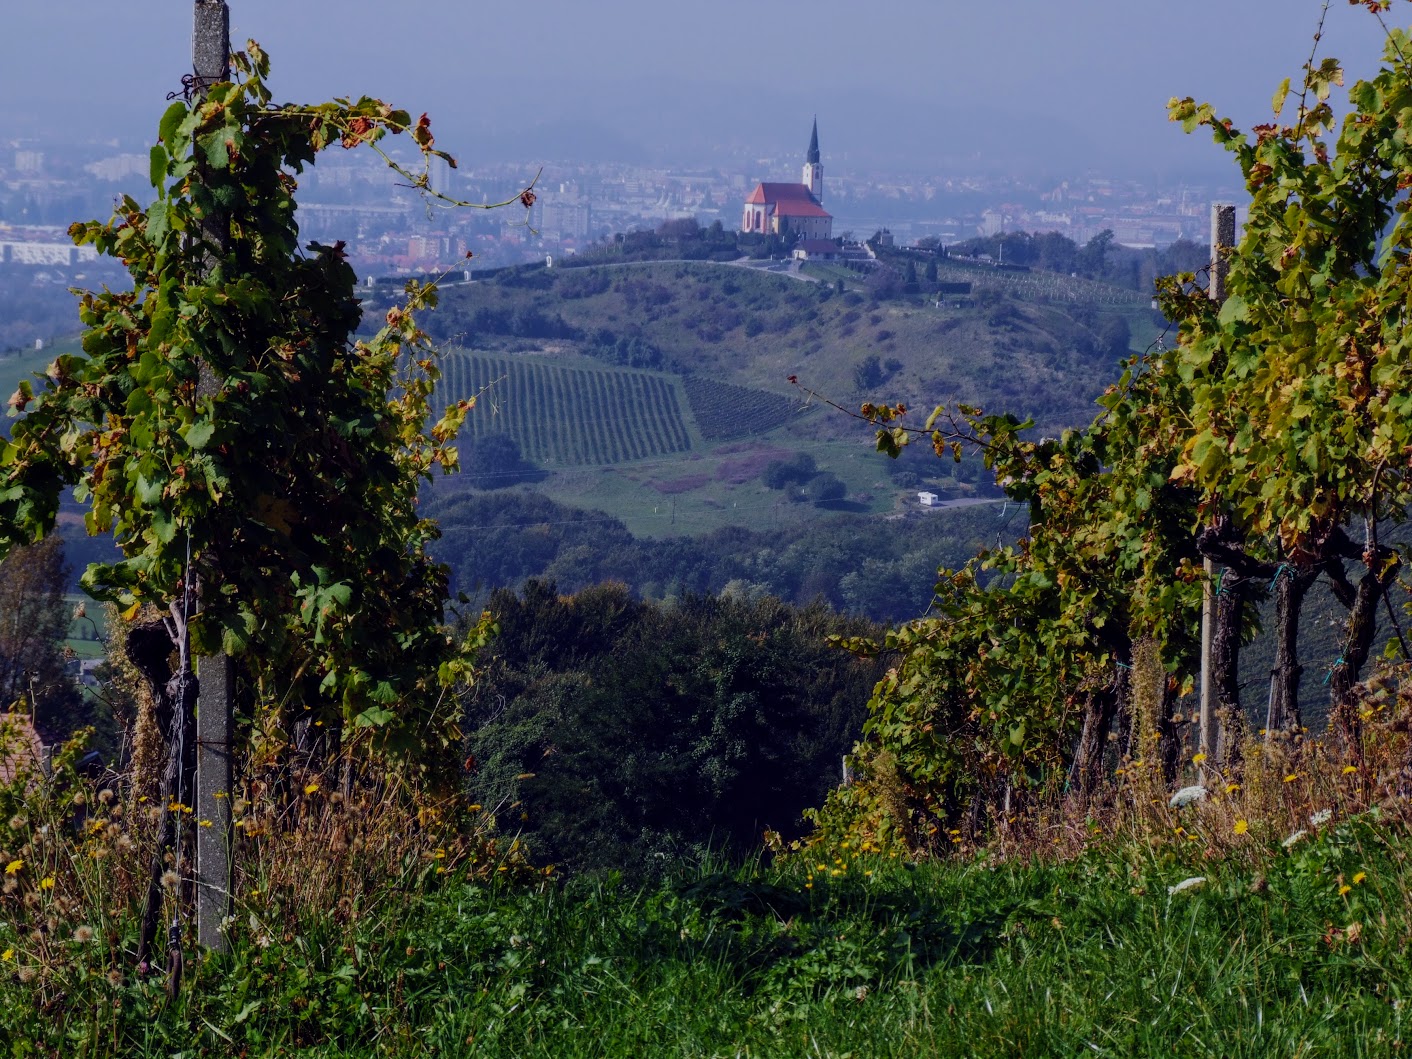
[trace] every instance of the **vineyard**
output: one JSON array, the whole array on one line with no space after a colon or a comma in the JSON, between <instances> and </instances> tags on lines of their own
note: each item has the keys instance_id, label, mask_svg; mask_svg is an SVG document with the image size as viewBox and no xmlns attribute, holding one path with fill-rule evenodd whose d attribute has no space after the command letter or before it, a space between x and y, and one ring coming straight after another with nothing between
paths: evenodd
<instances>
[{"instance_id":1,"label":"vineyard","mask_svg":"<svg viewBox=\"0 0 1412 1059\"><path fill-rule=\"evenodd\" d=\"M704 438L709 441L732 440L764 434L806 411L808 407L797 400L767 391L733 385L690 375L683 380L690 407Z\"/></svg>"},{"instance_id":2,"label":"vineyard","mask_svg":"<svg viewBox=\"0 0 1412 1059\"><path fill-rule=\"evenodd\" d=\"M1140 309L1148 306L1151 296L1087 278L1037 270L1024 272L995 269L980 265L958 264L947 261L939 263L938 274L943 281L964 281L1003 289L1013 297L1036 302L1097 306L1107 309Z\"/></svg>"},{"instance_id":3,"label":"vineyard","mask_svg":"<svg viewBox=\"0 0 1412 1059\"><path fill-rule=\"evenodd\" d=\"M481 395L477 409L466 421L465 434L470 439L506 433L516 441L524 458L542 466L604 465L688 451L692 446L680 381L662 374L645 371L580 367L520 356L458 352L445 355L439 398L443 405Z\"/></svg>"}]
</instances>

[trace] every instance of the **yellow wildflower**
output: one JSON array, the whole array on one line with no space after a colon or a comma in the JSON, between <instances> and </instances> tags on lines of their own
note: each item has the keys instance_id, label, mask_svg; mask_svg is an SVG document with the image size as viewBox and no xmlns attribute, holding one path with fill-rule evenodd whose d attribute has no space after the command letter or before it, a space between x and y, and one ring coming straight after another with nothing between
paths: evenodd
<instances>
[{"instance_id":1,"label":"yellow wildflower","mask_svg":"<svg viewBox=\"0 0 1412 1059\"><path fill-rule=\"evenodd\" d=\"M1351 886L1346 884L1340 886L1338 892L1340 896L1345 895L1351 891Z\"/></svg>"},{"instance_id":2,"label":"yellow wildflower","mask_svg":"<svg viewBox=\"0 0 1412 1059\"><path fill-rule=\"evenodd\" d=\"M1298 775L1292 773L1285 776L1283 782L1290 783L1296 781Z\"/></svg>"},{"instance_id":3,"label":"yellow wildflower","mask_svg":"<svg viewBox=\"0 0 1412 1059\"><path fill-rule=\"evenodd\" d=\"M24 861L21 859L17 859L8 863L5 869L5 875L14 875L20 872L24 866Z\"/></svg>"},{"instance_id":4,"label":"yellow wildflower","mask_svg":"<svg viewBox=\"0 0 1412 1059\"><path fill-rule=\"evenodd\" d=\"M1356 773L1358 770L1356 766L1350 765L1346 765L1342 770L1343 774L1348 775L1346 774Z\"/></svg>"},{"instance_id":5,"label":"yellow wildflower","mask_svg":"<svg viewBox=\"0 0 1412 1059\"><path fill-rule=\"evenodd\" d=\"M1244 819L1237 819L1234 823L1233 831L1237 835L1243 835L1247 833L1249 829L1248 821Z\"/></svg>"},{"instance_id":6,"label":"yellow wildflower","mask_svg":"<svg viewBox=\"0 0 1412 1059\"><path fill-rule=\"evenodd\" d=\"M1199 752L1192 757L1192 763L1199 765L1207 759L1207 754Z\"/></svg>"},{"instance_id":7,"label":"yellow wildflower","mask_svg":"<svg viewBox=\"0 0 1412 1059\"><path fill-rule=\"evenodd\" d=\"M304 786L304 795L311 795L318 792L320 788L318 782L314 782Z\"/></svg>"},{"instance_id":8,"label":"yellow wildflower","mask_svg":"<svg viewBox=\"0 0 1412 1059\"><path fill-rule=\"evenodd\" d=\"M1355 885L1361 884L1366 878L1366 872L1360 871L1353 875L1352 882Z\"/></svg>"},{"instance_id":9,"label":"yellow wildflower","mask_svg":"<svg viewBox=\"0 0 1412 1059\"><path fill-rule=\"evenodd\" d=\"M7 962L14 960L14 952L13 948L7 948L0 956L0 961Z\"/></svg>"},{"instance_id":10,"label":"yellow wildflower","mask_svg":"<svg viewBox=\"0 0 1412 1059\"><path fill-rule=\"evenodd\" d=\"M40 881L39 886L40 890L45 890L45 891L53 889L55 885L55 881L53 877L45 877Z\"/></svg>"}]
</instances>

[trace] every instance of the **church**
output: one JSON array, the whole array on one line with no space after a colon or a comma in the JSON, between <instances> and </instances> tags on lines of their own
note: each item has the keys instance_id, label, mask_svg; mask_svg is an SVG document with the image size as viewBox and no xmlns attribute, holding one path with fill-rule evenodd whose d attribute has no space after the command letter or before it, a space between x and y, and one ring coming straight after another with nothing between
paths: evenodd
<instances>
[{"instance_id":1,"label":"church","mask_svg":"<svg viewBox=\"0 0 1412 1059\"><path fill-rule=\"evenodd\" d=\"M783 234L792 230L805 240L827 240L832 238L832 216L821 205L823 194L823 170L818 143L817 120L815 120L800 184L764 182L757 185L745 202L741 230L746 232Z\"/></svg>"}]
</instances>

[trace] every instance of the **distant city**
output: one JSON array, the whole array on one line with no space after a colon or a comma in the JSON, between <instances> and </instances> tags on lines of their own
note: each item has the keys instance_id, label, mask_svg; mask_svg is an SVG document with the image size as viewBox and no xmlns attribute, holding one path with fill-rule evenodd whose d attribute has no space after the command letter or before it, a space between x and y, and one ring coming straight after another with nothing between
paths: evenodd
<instances>
[{"instance_id":1,"label":"distant city","mask_svg":"<svg viewBox=\"0 0 1412 1059\"><path fill-rule=\"evenodd\" d=\"M317 166L299 175L301 229L310 240L343 240L359 274L385 276L447 268L487 268L573 254L613 235L686 217L739 229L742 202L759 181L796 180L809 126L801 121L799 151L777 157L723 159L717 167L671 168L609 163L581 164L463 158L457 170L439 163L431 174L431 186L455 200L487 205L514 199L533 180L537 199L528 214L518 205L501 210L431 209L378 161L361 152L324 154ZM1058 232L1081 244L1106 229L1124 246L1160 248L1182 238L1205 240L1212 200L1238 198L1238 188L1209 185L1158 186L1082 172L1063 180L859 169L849 158L829 164L827 199L835 236L860 240L885 227L902 246L926 238L945 243L1006 231ZM73 220L106 216L120 194L146 199L148 156L131 145L97 144L60 147L13 139L0 148L0 265L54 267L57 278L93 261L92 249L72 247L65 230Z\"/></svg>"}]
</instances>

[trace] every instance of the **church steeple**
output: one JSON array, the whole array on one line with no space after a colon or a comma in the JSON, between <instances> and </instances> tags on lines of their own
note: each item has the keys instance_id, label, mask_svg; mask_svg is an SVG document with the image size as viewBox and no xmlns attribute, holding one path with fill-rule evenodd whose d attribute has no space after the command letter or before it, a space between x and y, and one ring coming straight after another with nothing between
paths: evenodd
<instances>
[{"instance_id":1,"label":"church steeple","mask_svg":"<svg viewBox=\"0 0 1412 1059\"><path fill-rule=\"evenodd\" d=\"M817 118L815 117L811 134L810 142L802 172L801 182L807 187L816 201L822 202L823 182L823 168L821 163L818 141Z\"/></svg>"}]
</instances>

